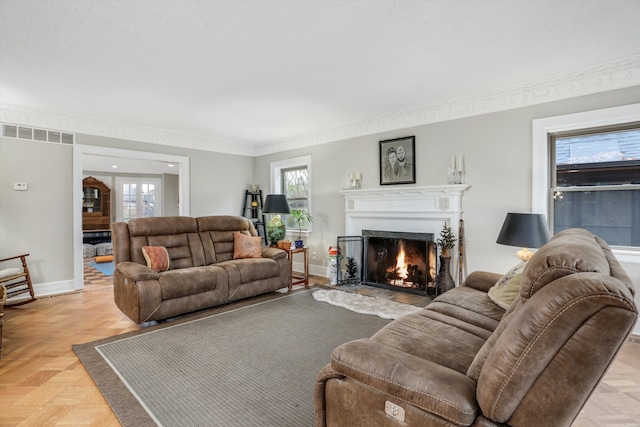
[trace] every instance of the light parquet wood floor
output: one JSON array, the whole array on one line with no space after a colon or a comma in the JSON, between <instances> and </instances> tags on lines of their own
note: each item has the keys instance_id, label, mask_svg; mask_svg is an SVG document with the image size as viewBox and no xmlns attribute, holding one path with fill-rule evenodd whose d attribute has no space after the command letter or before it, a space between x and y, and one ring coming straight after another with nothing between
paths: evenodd
<instances>
[{"instance_id":1,"label":"light parquet wood floor","mask_svg":"<svg viewBox=\"0 0 640 427\"><path fill-rule=\"evenodd\" d=\"M71 348L73 343L84 343L141 328L121 313L114 304L110 279L98 276L86 284L85 291L61 296L42 298L30 304L5 310L3 357L0 361L0 426L119 426L117 419ZM609 426L640 426L640 343L628 341L625 345L602 382L573 426L578 427Z\"/></svg>"}]
</instances>

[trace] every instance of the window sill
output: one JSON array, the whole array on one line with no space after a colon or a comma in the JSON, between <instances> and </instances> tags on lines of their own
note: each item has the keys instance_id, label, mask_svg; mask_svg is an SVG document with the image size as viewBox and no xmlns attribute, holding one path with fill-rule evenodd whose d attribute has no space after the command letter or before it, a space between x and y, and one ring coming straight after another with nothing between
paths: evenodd
<instances>
[{"instance_id":1,"label":"window sill","mask_svg":"<svg viewBox=\"0 0 640 427\"><path fill-rule=\"evenodd\" d=\"M612 252L620 263L627 264L640 264L640 248L634 249L636 248L622 247L611 247Z\"/></svg>"}]
</instances>

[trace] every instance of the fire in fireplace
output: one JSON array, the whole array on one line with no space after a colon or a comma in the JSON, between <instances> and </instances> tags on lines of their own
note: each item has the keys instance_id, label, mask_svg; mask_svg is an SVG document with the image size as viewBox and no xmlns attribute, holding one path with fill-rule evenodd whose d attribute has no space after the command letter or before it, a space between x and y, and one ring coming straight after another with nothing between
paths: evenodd
<instances>
[{"instance_id":1,"label":"fire in fireplace","mask_svg":"<svg viewBox=\"0 0 640 427\"><path fill-rule=\"evenodd\" d=\"M364 280L366 284L379 287L423 295L435 293L436 265L436 246L433 240L433 234L427 233L394 232L371 230L363 230L362 233L365 238L365 275Z\"/></svg>"}]
</instances>

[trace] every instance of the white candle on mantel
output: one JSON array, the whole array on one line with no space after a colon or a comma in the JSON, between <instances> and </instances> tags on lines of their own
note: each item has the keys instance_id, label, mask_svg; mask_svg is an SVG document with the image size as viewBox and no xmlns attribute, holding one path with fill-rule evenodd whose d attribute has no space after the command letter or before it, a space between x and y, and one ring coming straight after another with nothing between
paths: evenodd
<instances>
[{"instance_id":1,"label":"white candle on mantel","mask_svg":"<svg viewBox=\"0 0 640 427\"><path fill-rule=\"evenodd\" d=\"M465 169L464 160L464 155L460 155L458 161L458 168L460 172L460 173L464 174Z\"/></svg>"},{"instance_id":2,"label":"white candle on mantel","mask_svg":"<svg viewBox=\"0 0 640 427\"><path fill-rule=\"evenodd\" d=\"M451 166L453 171L457 170L456 169L456 156L454 156L456 155L452 156L452 162Z\"/></svg>"}]
</instances>

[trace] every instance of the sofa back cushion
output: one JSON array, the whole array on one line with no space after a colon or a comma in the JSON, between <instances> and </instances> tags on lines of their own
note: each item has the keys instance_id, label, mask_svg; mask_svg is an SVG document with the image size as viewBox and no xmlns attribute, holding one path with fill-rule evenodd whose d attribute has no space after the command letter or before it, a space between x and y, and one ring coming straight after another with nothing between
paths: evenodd
<instances>
[{"instance_id":1,"label":"sofa back cushion","mask_svg":"<svg viewBox=\"0 0 640 427\"><path fill-rule=\"evenodd\" d=\"M582 229L569 229L558 233L545 245L536 252L526 265L521 281L520 294L524 302L546 285L561 277L580 272L596 272L609 275L610 271L609 263L603 252L603 249L591 233ZM566 250L570 247L571 251Z\"/></svg>"},{"instance_id":2,"label":"sofa back cushion","mask_svg":"<svg viewBox=\"0 0 640 427\"><path fill-rule=\"evenodd\" d=\"M206 265L203 246L197 231L197 223L195 218L178 216L168 217L138 218L128 221L130 260L143 265L147 264L142 251L143 246L162 246L166 248L170 259L170 270L176 269Z\"/></svg>"},{"instance_id":3,"label":"sofa back cushion","mask_svg":"<svg viewBox=\"0 0 640 427\"><path fill-rule=\"evenodd\" d=\"M496 422L507 422L512 425L526 425L528 420L537 419L540 425L569 425L593 390L614 356L632 329L637 316L631 281L621 268L605 243L588 232L574 229L559 233L533 256L523 273L521 295L506 313L497 328L478 353L467 373L478 384L476 397L484 415ZM548 390L555 390L552 396Z\"/></svg>"},{"instance_id":4,"label":"sofa back cushion","mask_svg":"<svg viewBox=\"0 0 640 427\"><path fill-rule=\"evenodd\" d=\"M239 216L208 216L196 218L199 233L203 246L206 265L232 260L234 255L234 233L238 232L248 236L258 236L253 223L249 219Z\"/></svg>"}]
</instances>

